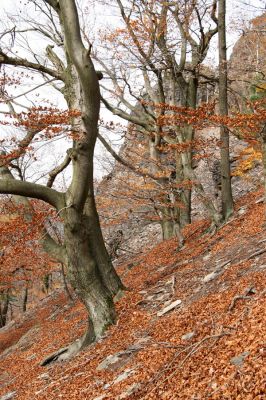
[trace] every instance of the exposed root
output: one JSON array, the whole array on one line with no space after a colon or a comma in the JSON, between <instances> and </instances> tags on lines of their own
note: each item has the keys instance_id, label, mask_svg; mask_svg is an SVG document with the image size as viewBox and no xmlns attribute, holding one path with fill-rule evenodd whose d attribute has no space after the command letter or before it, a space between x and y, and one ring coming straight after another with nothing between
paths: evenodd
<instances>
[{"instance_id":1,"label":"exposed root","mask_svg":"<svg viewBox=\"0 0 266 400\"><path fill-rule=\"evenodd\" d=\"M82 350L97 341L96 340L96 339L92 325L90 323L88 331L79 339L72 343L68 346L60 349L47 357L39 364L42 366L46 366L52 363L66 361L72 358L76 355Z\"/></svg>"}]
</instances>

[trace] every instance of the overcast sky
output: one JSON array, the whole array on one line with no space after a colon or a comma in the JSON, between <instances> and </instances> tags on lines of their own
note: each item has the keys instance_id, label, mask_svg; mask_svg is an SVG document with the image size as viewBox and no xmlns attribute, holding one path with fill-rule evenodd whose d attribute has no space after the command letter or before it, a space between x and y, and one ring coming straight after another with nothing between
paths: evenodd
<instances>
[{"instance_id":1,"label":"overcast sky","mask_svg":"<svg viewBox=\"0 0 266 400\"><path fill-rule=\"evenodd\" d=\"M266 1L256 0L227 0L227 6L228 34L227 38L228 46L228 56L232 52L233 46L241 33L243 28L247 21L255 17L256 15L261 14L261 9L266 6ZM85 7L88 3L88 10L94 13L91 22L93 29L97 30L100 25L107 24L117 26L119 20L117 16L116 7L110 6L108 7L100 5L100 2L83 0ZM6 18L6 13L12 16L12 14L20 14L25 9L29 9L34 14L34 6L29 4L27 0L0 0L0 18L3 22ZM40 91L44 101L51 97L51 91L48 87L33 92L27 96L29 100L35 100ZM45 43L40 43L39 37L31 34L30 39L31 47L38 53L39 47L45 47ZM16 94L20 93L28 89L41 82L40 78L36 76L34 80L27 82L26 87L20 87ZM63 99L53 91L52 98L54 105L63 108ZM52 153L57 153L56 143L47 158L51 163L55 162L55 158ZM96 162L96 176L99 177L107 172L102 170L101 165ZM213 62L217 61L217 51L209 55L209 62ZM97 150L97 154L100 159L104 151L100 146ZM114 118L106 112L101 113L107 119ZM45 148L39 150L40 155L45 152ZM215 50L215 41L212 46ZM25 57L27 53L25 49Z\"/></svg>"}]
</instances>

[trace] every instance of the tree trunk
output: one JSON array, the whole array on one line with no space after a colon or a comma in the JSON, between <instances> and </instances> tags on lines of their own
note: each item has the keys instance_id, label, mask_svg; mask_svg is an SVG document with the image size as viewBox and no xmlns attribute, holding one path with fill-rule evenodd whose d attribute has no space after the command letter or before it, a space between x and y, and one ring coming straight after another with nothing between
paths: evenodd
<instances>
[{"instance_id":1,"label":"tree trunk","mask_svg":"<svg viewBox=\"0 0 266 400\"><path fill-rule=\"evenodd\" d=\"M226 7L226 0L219 0L218 21L219 52L219 109L220 115L228 115L228 106L227 83L227 72L226 39L226 27L225 23ZM221 185L222 207L222 213L225 221L233 214L233 201L231 183L230 163L229 142L229 131L224 125L220 129L221 151L220 149L221 165Z\"/></svg>"},{"instance_id":2,"label":"tree trunk","mask_svg":"<svg viewBox=\"0 0 266 400\"><path fill-rule=\"evenodd\" d=\"M180 82L180 89L184 92L182 101L181 105L185 107L196 109L197 103L198 79L193 75L185 85L185 82ZM181 191L180 198L183 204L180 210L180 226L183 227L191 223L191 198L192 188L183 188ZM190 177L186 175L186 172L191 170L192 166L192 148L191 148L185 152L185 157L180 156L181 161L181 165L180 172L183 181L189 181ZM192 143L194 136L194 128L188 125L181 128L179 136L179 143ZM177 166L180 165L180 161L177 162ZM183 163L185 159L185 166Z\"/></svg>"},{"instance_id":3,"label":"tree trunk","mask_svg":"<svg viewBox=\"0 0 266 400\"><path fill-rule=\"evenodd\" d=\"M163 209L162 211L163 215L161 220L161 224L162 234L163 240L167 240L175 236L174 222L171 218L171 217L170 213L168 209Z\"/></svg>"},{"instance_id":4,"label":"tree trunk","mask_svg":"<svg viewBox=\"0 0 266 400\"><path fill-rule=\"evenodd\" d=\"M5 292L4 294L4 292L0 293L1 298L0 305L0 328L4 327L6 324L7 320L7 316L9 305L10 298L9 295L9 291Z\"/></svg>"},{"instance_id":5,"label":"tree trunk","mask_svg":"<svg viewBox=\"0 0 266 400\"><path fill-rule=\"evenodd\" d=\"M70 109L79 111L71 123L74 131L77 135L72 148L67 152L72 164L72 180L66 192L62 193L48 187L29 182L24 182L8 178L0 179L0 192L43 200L53 206L61 217L64 224L64 243L61 247L46 233L49 239L46 245L46 249L54 252L55 258L66 264L66 274L73 288L88 311L88 328L83 338L45 360L43 366L60 357L67 358L86 345L100 338L108 326L114 323L116 318L113 297L123 286L110 261L104 245L95 204L93 190L93 163L94 149L98 133L98 126L100 106L100 91L98 79L90 54L91 48L86 49L83 43L76 4L75 0L43 0L47 5L51 6L58 15L64 42L65 57L68 66L62 72L62 76L65 86L62 90ZM84 209L87 198L87 208L85 213Z\"/></svg>"},{"instance_id":6,"label":"tree trunk","mask_svg":"<svg viewBox=\"0 0 266 400\"><path fill-rule=\"evenodd\" d=\"M60 263L61 267L61 271L63 283L66 294L68 298L72 303L73 299L73 298L71 293L69 289L66 277L64 265L63 263Z\"/></svg>"},{"instance_id":7,"label":"tree trunk","mask_svg":"<svg viewBox=\"0 0 266 400\"><path fill-rule=\"evenodd\" d=\"M23 312L26 312L27 308L28 294L28 287L26 286L23 293L22 304L22 308Z\"/></svg>"},{"instance_id":8,"label":"tree trunk","mask_svg":"<svg viewBox=\"0 0 266 400\"><path fill-rule=\"evenodd\" d=\"M67 275L70 282L76 293L87 309L89 314L89 320L88 333L86 336L86 344L98 339L102 336L107 326L115 322L116 315L111 293L107 287L103 283L97 262L94 256L96 250L90 240L90 235L87 217L76 212L76 210L71 209L66 212L64 233L65 237L65 244L69 262L67 268Z\"/></svg>"},{"instance_id":9,"label":"tree trunk","mask_svg":"<svg viewBox=\"0 0 266 400\"><path fill-rule=\"evenodd\" d=\"M264 223L266 224L266 125L265 123L262 133L262 154L263 164L264 182L264 221L265 219Z\"/></svg>"},{"instance_id":10,"label":"tree trunk","mask_svg":"<svg viewBox=\"0 0 266 400\"><path fill-rule=\"evenodd\" d=\"M125 288L113 265L105 245L104 240L100 226L99 218L95 203L94 195L92 189L88 195L84 209L84 212L86 216L89 236L90 241L93 254L97 263L102 280L104 284L109 290L112 295L115 296L122 290L126 289Z\"/></svg>"},{"instance_id":11,"label":"tree trunk","mask_svg":"<svg viewBox=\"0 0 266 400\"><path fill-rule=\"evenodd\" d=\"M197 178L197 177L194 172L189 159L187 153L183 152L182 155L184 174L187 178L188 179L193 182L193 187L199 199L206 209L210 216L215 226L218 226L220 223L220 215L219 213L216 209L212 201L207 196L201 183Z\"/></svg>"}]
</instances>

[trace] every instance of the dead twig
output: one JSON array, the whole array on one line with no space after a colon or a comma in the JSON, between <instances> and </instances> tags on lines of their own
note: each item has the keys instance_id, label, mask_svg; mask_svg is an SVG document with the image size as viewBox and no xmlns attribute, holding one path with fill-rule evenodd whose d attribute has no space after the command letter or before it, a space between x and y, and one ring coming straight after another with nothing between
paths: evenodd
<instances>
[{"instance_id":1,"label":"dead twig","mask_svg":"<svg viewBox=\"0 0 266 400\"><path fill-rule=\"evenodd\" d=\"M250 295L254 294L256 293L255 289L251 287L252 288L248 288L245 292L244 295L236 295L231 302L228 308L228 311L231 312L233 310L235 306L237 301L242 299L243 300L251 300Z\"/></svg>"},{"instance_id":2,"label":"dead twig","mask_svg":"<svg viewBox=\"0 0 266 400\"><path fill-rule=\"evenodd\" d=\"M201 347L206 341L210 340L215 339L216 341L225 336L229 336L233 333L227 332L223 332L219 334L207 336L198 342L194 343L191 345L186 347L175 353L172 359L166 367L154 377L150 383L151 385L156 379L157 384L153 386L151 390L146 392L144 396L139 400L144 400L161 385L172 378L191 356L195 354ZM169 371L172 367L174 363L178 356L187 351L189 351L185 357L178 365L171 374L166 376L162 381L158 380Z\"/></svg>"}]
</instances>

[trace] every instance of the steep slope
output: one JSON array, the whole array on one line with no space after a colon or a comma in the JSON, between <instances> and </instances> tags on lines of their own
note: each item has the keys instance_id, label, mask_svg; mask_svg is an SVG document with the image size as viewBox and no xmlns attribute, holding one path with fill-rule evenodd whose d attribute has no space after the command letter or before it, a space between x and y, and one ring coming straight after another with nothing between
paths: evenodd
<instances>
[{"instance_id":1,"label":"steep slope","mask_svg":"<svg viewBox=\"0 0 266 400\"><path fill-rule=\"evenodd\" d=\"M117 267L130 291L117 303L118 319L116 326L112 327L102 341L84 351L70 361L41 367L40 362L49 353L79 337L85 327L85 317L80 304L68 304L63 294L58 292L43 301L35 312L29 313L21 320L9 325L0 331L1 351L0 359L1 367L0 378L1 394L18 400L41 399L95 399L219 399L260 400L264 399L265 379L263 359L265 355L265 305L266 232L263 223L263 213L262 190L245 196L238 203L234 217L214 235L203 234L209 224L204 220L187 227L185 245L180 252L176 250L176 240L164 241L144 254Z\"/></svg>"}]
</instances>

